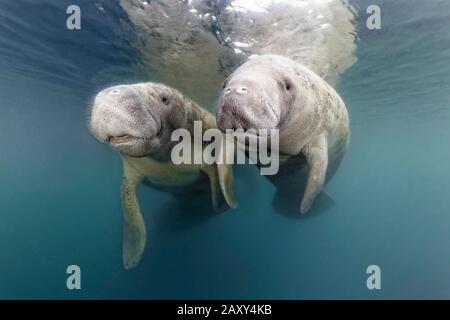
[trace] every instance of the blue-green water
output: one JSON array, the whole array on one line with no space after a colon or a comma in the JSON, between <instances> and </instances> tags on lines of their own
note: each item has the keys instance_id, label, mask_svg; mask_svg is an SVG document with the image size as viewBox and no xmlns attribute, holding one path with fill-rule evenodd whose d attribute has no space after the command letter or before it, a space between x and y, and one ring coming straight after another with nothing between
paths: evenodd
<instances>
[{"instance_id":1,"label":"blue-green water","mask_svg":"<svg viewBox=\"0 0 450 320\"><path fill-rule=\"evenodd\" d=\"M122 170L120 156L94 140L87 127L87 116L91 99L100 89L112 84L154 80L151 72L140 67L136 35L126 13L116 1L101 1L104 10L99 10L94 1L9 0L0 2L0 298L47 298L68 299L91 298L209 299L398 298L450 298L450 201L448 183L450 179L450 150L447 145L450 135L450 2L442 0L356 1L357 62L343 73L337 87L351 114L352 140L350 149L337 174L325 189L334 200L330 208L314 211L305 217L280 215L270 206L275 188L250 165L235 168L239 209L215 214L209 204L193 196L191 201L177 202L171 195L143 187L140 191L141 203L149 234L149 242L142 261L136 269L124 271L121 259L122 220L119 192ZM68 4L78 4L82 9L82 30L68 31L65 27ZM382 30L365 29L367 4L379 4L382 10ZM366 286L366 267L373 264L380 265L382 273L382 290L369 291ZM66 288L66 266L78 264L82 271L82 289L70 291ZM212 111L215 100L200 102Z\"/></svg>"}]
</instances>

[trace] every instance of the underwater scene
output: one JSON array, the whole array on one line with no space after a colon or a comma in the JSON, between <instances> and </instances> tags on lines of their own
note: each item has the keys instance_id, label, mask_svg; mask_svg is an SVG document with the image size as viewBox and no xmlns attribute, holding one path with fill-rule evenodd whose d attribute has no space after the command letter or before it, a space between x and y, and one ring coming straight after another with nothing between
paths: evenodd
<instances>
[{"instance_id":1,"label":"underwater scene","mask_svg":"<svg viewBox=\"0 0 450 320\"><path fill-rule=\"evenodd\" d=\"M0 299L450 299L450 146L450 0L2 0L0 10ZM279 135L250 135L258 141L278 142L267 155L278 153L276 173L264 176L262 164L175 164L173 132L196 133L196 120L206 129L248 129L277 130Z\"/></svg>"}]
</instances>

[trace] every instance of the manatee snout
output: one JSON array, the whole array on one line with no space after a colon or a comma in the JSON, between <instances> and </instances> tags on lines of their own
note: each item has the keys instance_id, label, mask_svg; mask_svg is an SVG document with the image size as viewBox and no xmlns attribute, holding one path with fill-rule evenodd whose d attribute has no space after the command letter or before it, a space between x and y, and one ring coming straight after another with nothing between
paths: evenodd
<instances>
[{"instance_id":1,"label":"manatee snout","mask_svg":"<svg viewBox=\"0 0 450 320\"><path fill-rule=\"evenodd\" d=\"M236 108L232 107L227 107L218 112L216 116L218 129L225 133L227 129L235 130L241 129L245 130L246 121L242 117L236 110Z\"/></svg>"},{"instance_id":2,"label":"manatee snout","mask_svg":"<svg viewBox=\"0 0 450 320\"><path fill-rule=\"evenodd\" d=\"M161 122L158 110L154 108L154 104L151 98L144 89L138 85L121 85L108 88L97 94L91 111L90 126L93 133L101 142L108 143L115 148L122 152L131 156L142 156L147 153L152 141L158 134L161 128Z\"/></svg>"},{"instance_id":3,"label":"manatee snout","mask_svg":"<svg viewBox=\"0 0 450 320\"><path fill-rule=\"evenodd\" d=\"M236 83L225 87L221 92L217 107L216 117L218 126L220 130L225 131L229 129L237 130L238 129L248 130L273 129L278 126L277 104L270 96L270 92L267 92L264 87L256 83L251 83L246 82L242 83Z\"/></svg>"}]
</instances>

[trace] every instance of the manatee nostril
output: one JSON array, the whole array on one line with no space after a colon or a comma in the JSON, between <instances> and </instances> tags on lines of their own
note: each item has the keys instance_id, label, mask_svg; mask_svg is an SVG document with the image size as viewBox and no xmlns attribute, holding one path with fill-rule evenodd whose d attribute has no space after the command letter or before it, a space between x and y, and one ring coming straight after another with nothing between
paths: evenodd
<instances>
[{"instance_id":1,"label":"manatee nostril","mask_svg":"<svg viewBox=\"0 0 450 320\"><path fill-rule=\"evenodd\" d=\"M247 94L248 90L247 87L238 87L236 90L237 93L242 95Z\"/></svg>"},{"instance_id":2,"label":"manatee nostril","mask_svg":"<svg viewBox=\"0 0 450 320\"><path fill-rule=\"evenodd\" d=\"M119 94L120 92L120 90L118 89L113 89L109 92L112 94Z\"/></svg>"},{"instance_id":3,"label":"manatee nostril","mask_svg":"<svg viewBox=\"0 0 450 320\"><path fill-rule=\"evenodd\" d=\"M231 88L229 87L225 89L225 93L227 93L231 92Z\"/></svg>"}]
</instances>

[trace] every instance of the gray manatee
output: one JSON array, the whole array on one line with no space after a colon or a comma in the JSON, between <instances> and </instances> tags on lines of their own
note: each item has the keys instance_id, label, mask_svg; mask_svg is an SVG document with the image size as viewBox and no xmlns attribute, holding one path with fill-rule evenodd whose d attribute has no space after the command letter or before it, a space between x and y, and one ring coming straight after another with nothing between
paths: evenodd
<instances>
[{"instance_id":1,"label":"gray manatee","mask_svg":"<svg viewBox=\"0 0 450 320\"><path fill-rule=\"evenodd\" d=\"M237 206L234 191L234 185L231 165L219 164L174 164L171 160L171 151L177 142L171 141L172 132L179 128L187 129L193 138L194 121L201 121L203 130L216 127L215 117L173 88L157 83L138 83L140 84L114 86L106 89L97 94L91 111L90 126L92 132L99 141L110 145L120 152L123 160L124 174L121 191L124 219L123 252L123 262L126 269L134 268L140 260L146 244L146 231L137 196L138 185L145 179L155 188L175 193L195 190L207 180L212 192L212 201L215 208L221 207L225 202L232 208Z\"/></svg>"},{"instance_id":2,"label":"gray manatee","mask_svg":"<svg viewBox=\"0 0 450 320\"><path fill-rule=\"evenodd\" d=\"M307 213L317 195L321 192L324 185L335 173L348 147L350 136L348 113L345 104L333 88L312 71L290 59L275 55L263 55L250 59L231 74L225 82L218 101L216 117L218 128L224 132L228 129L279 129L280 170L275 176L267 176L287 198L298 199L300 195L298 192L304 192L300 207L301 213Z\"/></svg>"}]
</instances>

